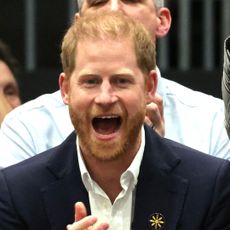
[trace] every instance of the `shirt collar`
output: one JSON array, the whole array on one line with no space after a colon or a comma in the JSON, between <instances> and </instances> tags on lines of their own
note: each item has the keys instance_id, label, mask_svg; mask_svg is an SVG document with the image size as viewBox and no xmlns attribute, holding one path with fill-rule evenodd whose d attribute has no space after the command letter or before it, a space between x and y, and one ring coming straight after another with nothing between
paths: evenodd
<instances>
[{"instance_id":1,"label":"shirt collar","mask_svg":"<svg viewBox=\"0 0 230 230\"><path fill-rule=\"evenodd\" d=\"M128 184L128 185L132 185L133 187L137 184L137 180L139 173L140 167L144 152L145 144L145 131L143 126L142 125L141 134L141 144L139 149L136 155L128 169L121 175L121 182L123 189L128 189L123 187ZM93 191L94 183L87 169L80 149L79 142L78 138L76 138L76 142L78 159L79 167L83 183L89 193L92 189Z\"/></svg>"}]
</instances>

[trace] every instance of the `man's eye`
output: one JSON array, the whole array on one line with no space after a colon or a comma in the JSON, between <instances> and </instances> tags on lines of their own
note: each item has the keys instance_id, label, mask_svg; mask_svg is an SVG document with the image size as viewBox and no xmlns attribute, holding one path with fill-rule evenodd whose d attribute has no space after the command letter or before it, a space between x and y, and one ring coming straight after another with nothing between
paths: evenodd
<instances>
[{"instance_id":1,"label":"man's eye","mask_svg":"<svg viewBox=\"0 0 230 230\"><path fill-rule=\"evenodd\" d=\"M90 6L97 6L102 4L106 2L108 0L89 0L88 2Z\"/></svg>"},{"instance_id":2,"label":"man's eye","mask_svg":"<svg viewBox=\"0 0 230 230\"><path fill-rule=\"evenodd\" d=\"M16 88L12 87L8 87L4 90L4 94L7 96L17 96L18 94L18 92Z\"/></svg>"},{"instance_id":3,"label":"man's eye","mask_svg":"<svg viewBox=\"0 0 230 230\"><path fill-rule=\"evenodd\" d=\"M124 3L136 3L140 2L140 0L123 0Z\"/></svg>"},{"instance_id":4,"label":"man's eye","mask_svg":"<svg viewBox=\"0 0 230 230\"><path fill-rule=\"evenodd\" d=\"M84 83L87 87L91 87L95 85L98 85L99 84L99 80L97 79L88 79L84 81Z\"/></svg>"},{"instance_id":5,"label":"man's eye","mask_svg":"<svg viewBox=\"0 0 230 230\"><path fill-rule=\"evenodd\" d=\"M117 83L123 84L128 83L127 79L119 79L118 78Z\"/></svg>"},{"instance_id":6,"label":"man's eye","mask_svg":"<svg viewBox=\"0 0 230 230\"><path fill-rule=\"evenodd\" d=\"M130 80L126 78L118 78L114 80L114 83L117 85L121 86L125 86L129 84L130 84Z\"/></svg>"}]
</instances>

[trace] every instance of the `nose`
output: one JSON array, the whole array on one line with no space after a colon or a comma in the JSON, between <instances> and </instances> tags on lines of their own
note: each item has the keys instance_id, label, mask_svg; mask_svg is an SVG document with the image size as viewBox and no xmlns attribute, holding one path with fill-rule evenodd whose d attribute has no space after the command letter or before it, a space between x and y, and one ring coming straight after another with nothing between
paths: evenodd
<instances>
[{"instance_id":1,"label":"nose","mask_svg":"<svg viewBox=\"0 0 230 230\"><path fill-rule=\"evenodd\" d=\"M107 106L113 104L117 101L118 98L117 97L114 93L114 91L110 83L108 82L103 82L100 87L98 94L95 98L95 103L100 104L102 106Z\"/></svg>"}]
</instances>

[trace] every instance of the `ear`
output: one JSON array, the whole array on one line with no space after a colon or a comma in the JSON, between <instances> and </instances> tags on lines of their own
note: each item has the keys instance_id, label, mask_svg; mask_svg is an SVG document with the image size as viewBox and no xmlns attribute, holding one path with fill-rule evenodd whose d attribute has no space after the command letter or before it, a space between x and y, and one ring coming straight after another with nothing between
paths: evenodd
<instances>
[{"instance_id":1,"label":"ear","mask_svg":"<svg viewBox=\"0 0 230 230\"><path fill-rule=\"evenodd\" d=\"M59 76L59 86L61 93L61 94L64 104L68 105L69 103L69 80L64 72L62 72Z\"/></svg>"},{"instance_id":2,"label":"ear","mask_svg":"<svg viewBox=\"0 0 230 230\"><path fill-rule=\"evenodd\" d=\"M152 70L151 72L150 70L149 77L147 83L147 104L148 104L154 101L155 96L157 88L157 83L158 83L156 70Z\"/></svg>"},{"instance_id":3,"label":"ear","mask_svg":"<svg viewBox=\"0 0 230 230\"><path fill-rule=\"evenodd\" d=\"M156 29L156 37L160 38L165 36L168 32L171 26L171 20L172 22L171 14L169 9L165 7L163 7L158 10L158 25Z\"/></svg>"}]
</instances>

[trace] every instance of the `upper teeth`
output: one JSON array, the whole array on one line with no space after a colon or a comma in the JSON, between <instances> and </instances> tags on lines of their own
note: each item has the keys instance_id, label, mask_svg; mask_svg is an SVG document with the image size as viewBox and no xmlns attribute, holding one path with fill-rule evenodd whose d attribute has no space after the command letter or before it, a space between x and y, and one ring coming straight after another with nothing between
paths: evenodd
<instances>
[{"instance_id":1,"label":"upper teeth","mask_svg":"<svg viewBox=\"0 0 230 230\"><path fill-rule=\"evenodd\" d=\"M102 119L108 119L117 118L119 116L112 115L110 116L105 116L99 117Z\"/></svg>"}]
</instances>

